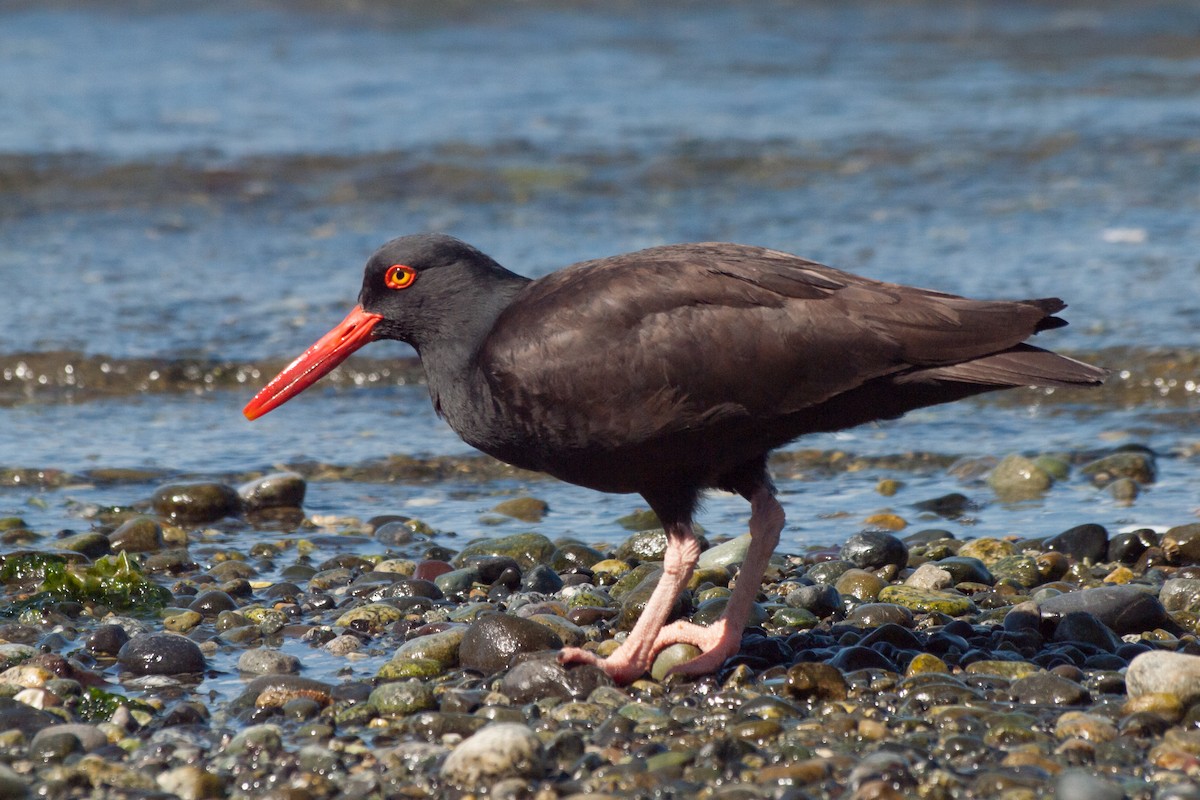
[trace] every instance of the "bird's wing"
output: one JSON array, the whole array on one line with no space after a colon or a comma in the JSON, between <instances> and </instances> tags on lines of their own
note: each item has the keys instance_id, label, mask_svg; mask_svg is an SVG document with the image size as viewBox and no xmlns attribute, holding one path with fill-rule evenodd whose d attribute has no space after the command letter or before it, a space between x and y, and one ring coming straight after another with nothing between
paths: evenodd
<instances>
[{"instance_id":1,"label":"bird's wing","mask_svg":"<svg viewBox=\"0 0 1200 800\"><path fill-rule=\"evenodd\" d=\"M1051 300L1026 303L972 301L946 294L873 281L779 252L728 243L659 247L597 262L583 262L530 283L499 319L479 352L480 364L506 409L528 425L578 430L579 437L649 438L685 427L700 427L726 416L775 417L804 409L881 376L923 367L952 364L1007 349L1034 333L1061 304Z\"/></svg>"}]
</instances>

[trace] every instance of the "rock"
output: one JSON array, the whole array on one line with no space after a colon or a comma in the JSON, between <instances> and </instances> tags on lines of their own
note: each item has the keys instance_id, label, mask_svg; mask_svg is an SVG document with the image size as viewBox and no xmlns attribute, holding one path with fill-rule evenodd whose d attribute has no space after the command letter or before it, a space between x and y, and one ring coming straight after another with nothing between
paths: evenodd
<instances>
[{"instance_id":1,"label":"rock","mask_svg":"<svg viewBox=\"0 0 1200 800\"><path fill-rule=\"evenodd\" d=\"M825 617L842 611L842 598L835 587L824 584L816 584L809 586L802 586L788 593L785 599L786 604L790 607L809 611L818 617Z\"/></svg>"},{"instance_id":2,"label":"rock","mask_svg":"<svg viewBox=\"0 0 1200 800\"><path fill-rule=\"evenodd\" d=\"M593 665L578 665L568 668L558 663L556 653L535 653L525 656L518 656L515 663L500 682L499 690L515 703L521 704L554 697L566 701L588 698L596 688L602 686L612 686L612 681L603 671Z\"/></svg>"},{"instance_id":3,"label":"rock","mask_svg":"<svg viewBox=\"0 0 1200 800\"><path fill-rule=\"evenodd\" d=\"M531 497L516 497L501 502L494 507L491 512L529 523L541 522L550 508L545 501Z\"/></svg>"},{"instance_id":4,"label":"rock","mask_svg":"<svg viewBox=\"0 0 1200 800\"><path fill-rule=\"evenodd\" d=\"M905 581L905 585L923 589L943 589L954 585L955 581L950 572L933 563L926 563L919 566Z\"/></svg>"},{"instance_id":5,"label":"rock","mask_svg":"<svg viewBox=\"0 0 1200 800\"><path fill-rule=\"evenodd\" d=\"M976 612L975 604L968 597L954 592L933 590L924 590L906 586L891 585L884 588L879 594L879 601L886 603L893 603L918 612L934 612L954 616L960 616Z\"/></svg>"},{"instance_id":6,"label":"rock","mask_svg":"<svg viewBox=\"0 0 1200 800\"><path fill-rule=\"evenodd\" d=\"M1119 451L1095 460L1083 466L1080 471L1097 487L1105 487L1119 478L1128 478L1139 484L1150 484L1156 481L1156 467L1154 454L1141 450Z\"/></svg>"},{"instance_id":7,"label":"rock","mask_svg":"<svg viewBox=\"0 0 1200 800\"><path fill-rule=\"evenodd\" d=\"M556 549L554 545L546 536L536 533L521 533L505 537L479 539L470 543L457 554L452 563L457 567L467 566L472 560L482 556L502 556L514 559L522 570L529 569L538 564L547 562ZM484 582L491 583L485 577Z\"/></svg>"},{"instance_id":8,"label":"rock","mask_svg":"<svg viewBox=\"0 0 1200 800\"><path fill-rule=\"evenodd\" d=\"M160 524L151 518L145 517L135 517L128 520L109 535L109 542L111 549L115 552L148 552L160 550L164 545L163 532Z\"/></svg>"},{"instance_id":9,"label":"rock","mask_svg":"<svg viewBox=\"0 0 1200 800\"><path fill-rule=\"evenodd\" d=\"M993 538L981 538L966 542L957 553L958 557L968 557L978 559L988 568L1001 559L1015 554L1012 542Z\"/></svg>"},{"instance_id":10,"label":"rock","mask_svg":"<svg viewBox=\"0 0 1200 800\"><path fill-rule=\"evenodd\" d=\"M1130 663L1125 676L1127 692L1130 697L1148 694L1166 694L1174 696L1185 706L1200 700L1200 656L1154 650L1137 655Z\"/></svg>"},{"instance_id":11,"label":"rock","mask_svg":"<svg viewBox=\"0 0 1200 800\"><path fill-rule=\"evenodd\" d=\"M1162 546L1165 552L1176 562L1187 564L1200 564L1200 523L1192 523L1171 528L1162 536Z\"/></svg>"},{"instance_id":12,"label":"rock","mask_svg":"<svg viewBox=\"0 0 1200 800\"><path fill-rule=\"evenodd\" d=\"M1089 523L1073 527L1047 539L1044 543L1045 549L1064 553L1077 561L1088 563L1097 563L1106 559L1109 543L1108 530L1101 525Z\"/></svg>"},{"instance_id":13,"label":"rock","mask_svg":"<svg viewBox=\"0 0 1200 800\"><path fill-rule=\"evenodd\" d=\"M1048 472L1031 459L1015 454L1010 454L1000 461L988 476L987 482L999 498L1008 502L1037 498L1046 492L1054 481Z\"/></svg>"},{"instance_id":14,"label":"rock","mask_svg":"<svg viewBox=\"0 0 1200 800\"><path fill-rule=\"evenodd\" d=\"M567 543L558 547L550 557L549 565L556 573L565 574L591 570L592 566L606 558L598 549L579 543Z\"/></svg>"},{"instance_id":15,"label":"rock","mask_svg":"<svg viewBox=\"0 0 1200 800\"><path fill-rule=\"evenodd\" d=\"M427 684L418 680L406 680L382 684L371 692L368 702L383 717L401 717L436 708L437 702L433 689Z\"/></svg>"},{"instance_id":16,"label":"rock","mask_svg":"<svg viewBox=\"0 0 1200 800\"><path fill-rule=\"evenodd\" d=\"M213 589L198 593L188 605L189 610L195 611L206 617L215 617L225 611L233 611L237 609L237 603L227 592Z\"/></svg>"},{"instance_id":17,"label":"rock","mask_svg":"<svg viewBox=\"0 0 1200 800\"><path fill-rule=\"evenodd\" d=\"M942 558L932 563L951 574L954 584L969 582L991 585L995 583L995 578L981 559L968 556L959 555Z\"/></svg>"},{"instance_id":18,"label":"rock","mask_svg":"<svg viewBox=\"0 0 1200 800\"><path fill-rule=\"evenodd\" d=\"M84 643L84 649L93 654L103 656L116 656L123 646L128 642L130 638L126 631L120 626L115 624L106 624L98 627L89 634Z\"/></svg>"},{"instance_id":19,"label":"rock","mask_svg":"<svg viewBox=\"0 0 1200 800\"><path fill-rule=\"evenodd\" d=\"M880 602L882 603L867 603L857 606L846 615L846 622L851 625L868 628L872 628L885 624L892 623L910 627L914 624L914 619L910 610L900 605Z\"/></svg>"},{"instance_id":20,"label":"rock","mask_svg":"<svg viewBox=\"0 0 1200 800\"><path fill-rule=\"evenodd\" d=\"M697 569L706 569L716 567L725 567L736 564L741 564L745 559L750 543L750 537L748 533L739 536L703 551L700 555L697 564Z\"/></svg>"},{"instance_id":21,"label":"rock","mask_svg":"<svg viewBox=\"0 0 1200 800\"><path fill-rule=\"evenodd\" d=\"M300 661L296 656L272 649L266 648L255 648L243 652L236 663L240 672L258 675L271 674L293 674L300 671Z\"/></svg>"},{"instance_id":22,"label":"rock","mask_svg":"<svg viewBox=\"0 0 1200 800\"><path fill-rule=\"evenodd\" d=\"M788 668L784 690L788 696L796 699L843 700L848 696L849 686L841 672L830 664L801 662Z\"/></svg>"},{"instance_id":23,"label":"rock","mask_svg":"<svg viewBox=\"0 0 1200 800\"><path fill-rule=\"evenodd\" d=\"M615 551L614 557L621 560L645 562L652 561L662 561L667 547L667 538L664 530L660 528L636 531L629 536Z\"/></svg>"},{"instance_id":24,"label":"rock","mask_svg":"<svg viewBox=\"0 0 1200 800\"><path fill-rule=\"evenodd\" d=\"M536 781L545 771L541 741L534 732L524 725L515 723L499 723L486 726L459 744L448 756L440 771L442 778L448 782L465 788L477 790L503 778L520 778Z\"/></svg>"},{"instance_id":25,"label":"rock","mask_svg":"<svg viewBox=\"0 0 1200 800\"><path fill-rule=\"evenodd\" d=\"M448 669L458 665L459 661L459 650L467 630L466 625L456 625L448 629L416 637L407 641L399 647L392 657L393 661L408 659L433 659Z\"/></svg>"},{"instance_id":26,"label":"rock","mask_svg":"<svg viewBox=\"0 0 1200 800\"><path fill-rule=\"evenodd\" d=\"M467 628L459 648L459 661L461 666L490 674L506 669L514 655L545 650L560 650L563 645L558 636L550 629L536 622L509 614L493 613L478 618Z\"/></svg>"},{"instance_id":27,"label":"rock","mask_svg":"<svg viewBox=\"0 0 1200 800\"><path fill-rule=\"evenodd\" d=\"M1159 599L1166 611L1189 611L1195 613L1200 613L1200 579L1194 578L1174 578L1166 580L1159 593Z\"/></svg>"},{"instance_id":28,"label":"rock","mask_svg":"<svg viewBox=\"0 0 1200 800\"><path fill-rule=\"evenodd\" d=\"M675 643L665 648L656 655L651 667L650 674L653 679L660 682L666 679L674 667L683 665L700 656L702 651L696 646L685 643Z\"/></svg>"},{"instance_id":29,"label":"rock","mask_svg":"<svg viewBox=\"0 0 1200 800\"><path fill-rule=\"evenodd\" d=\"M1176 627L1167 615L1162 605L1156 597L1132 585L1115 585L1086 589L1057 595L1041 601L1038 607L1043 618L1058 620L1070 612L1083 611L1091 613L1118 635L1143 632L1162 627L1172 630Z\"/></svg>"},{"instance_id":30,"label":"rock","mask_svg":"<svg viewBox=\"0 0 1200 800\"><path fill-rule=\"evenodd\" d=\"M97 558L113 552L109 537L97 531L88 531L59 539L56 544L58 548L82 554L90 558Z\"/></svg>"},{"instance_id":31,"label":"rock","mask_svg":"<svg viewBox=\"0 0 1200 800\"><path fill-rule=\"evenodd\" d=\"M856 597L865 601L872 601L876 599L884 588L888 586L888 582L872 572L855 568L845 571L837 580L835 586L836 591L842 596Z\"/></svg>"},{"instance_id":32,"label":"rock","mask_svg":"<svg viewBox=\"0 0 1200 800\"><path fill-rule=\"evenodd\" d=\"M226 796L225 786L221 776L197 765L185 764L159 773L155 779L160 789L169 795L184 800L206 800L210 798L220 798Z\"/></svg>"},{"instance_id":33,"label":"rock","mask_svg":"<svg viewBox=\"0 0 1200 800\"><path fill-rule=\"evenodd\" d=\"M240 499L236 491L227 485L211 482L197 482L165 485L156 490L152 498L152 504L156 513L182 524L199 524L213 522L227 516L234 515L240 510Z\"/></svg>"},{"instance_id":34,"label":"rock","mask_svg":"<svg viewBox=\"0 0 1200 800\"><path fill-rule=\"evenodd\" d=\"M995 582L1008 581L1026 588L1031 588L1043 582L1037 561L1032 557L1024 555L1010 555L996 561L990 565L990 570Z\"/></svg>"},{"instance_id":35,"label":"rock","mask_svg":"<svg viewBox=\"0 0 1200 800\"><path fill-rule=\"evenodd\" d=\"M1017 702L1038 705L1063 706L1077 705L1087 702L1090 698L1086 689L1077 683L1048 672L1039 672L1019 679L1013 682L1009 691Z\"/></svg>"},{"instance_id":36,"label":"rock","mask_svg":"<svg viewBox=\"0 0 1200 800\"><path fill-rule=\"evenodd\" d=\"M118 662L130 671L140 675L172 675L201 672L205 669L206 663L198 645L189 639L179 635L167 633L148 633L132 637L118 652Z\"/></svg>"},{"instance_id":37,"label":"rock","mask_svg":"<svg viewBox=\"0 0 1200 800\"><path fill-rule=\"evenodd\" d=\"M30 794L30 786L21 776L6 765L0 763L0 800L21 800Z\"/></svg>"},{"instance_id":38,"label":"rock","mask_svg":"<svg viewBox=\"0 0 1200 800\"><path fill-rule=\"evenodd\" d=\"M849 538L840 550L839 557L862 569L872 570L888 565L893 565L902 570L908 563L908 552L903 542L893 535L883 531L871 530L861 532Z\"/></svg>"},{"instance_id":39,"label":"rock","mask_svg":"<svg viewBox=\"0 0 1200 800\"><path fill-rule=\"evenodd\" d=\"M563 587L563 580L553 569L546 565L540 563L524 573L522 577L520 586L523 591L545 594L555 593Z\"/></svg>"},{"instance_id":40,"label":"rock","mask_svg":"<svg viewBox=\"0 0 1200 800\"><path fill-rule=\"evenodd\" d=\"M1066 643L1080 642L1096 646L1109 653L1115 653L1123 642L1097 617L1091 613L1077 611L1067 613L1061 617L1053 633L1053 641Z\"/></svg>"},{"instance_id":41,"label":"rock","mask_svg":"<svg viewBox=\"0 0 1200 800\"><path fill-rule=\"evenodd\" d=\"M958 519L968 512L978 510L978 505L962 494L956 492L912 504L917 510L929 512L946 519Z\"/></svg>"},{"instance_id":42,"label":"rock","mask_svg":"<svg viewBox=\"0 0 1200 800\"><path fill-rule=\"evenodd\" d=\"M1148 548L1160 546L1161 536L1151 529L1139 529L1139 530L1120 533L1110 538L1106 559L1111 562L1118 562L1128 565L1133 565Z\"/></svg>"},{"instance_id":43,"label":"rock","mask_svg":"<svg viewBox=\"0 0 1200 800\"><path fill-rule=\"evenodd\" d=\"M1059 773L1055 786L1055 800L1124 800L1127 796L1118 784L1082 769L1072 768Z\"/></svg>"},{"instance_id":44,"label":"rock","mask_svg":"<svg viewBox=\"0 0 1200 800\"><path fill-rule=\"evenodd\" d=\"M404 612L394 606L384 603L371 603L349 609L334 622L335 627L348 627L363 633L380 633L391 625L404 617Z\"/></svg>"},{"instance_id":45,"label":"rock","mask_svg":"<svg viewBox=\"0 0 1200 800\"><path fill-rule=\"evenodd\" d=\"M68 753L75 750L86 752L92 752L108 744L108 738L101 730L94 725L82 723L68 723L46 727L37 732L30 743L30 751L39 752L44 748L48 750L56 750L59 745L50 745L49 740L56 737L70 737L75 740L75 744L67 750Z\"/></svg>"},{"instance_id":46,"label":"rock","mask_svg":"<svg viewBox=\"0 0 1200 800\"><path fill-rule=\"evenodd\" d=\"M306 483L302 476L293 472L277 472L246 482L237 488L237 493L245 511L257 511L269 508L300 508L303 504L306 492Z\"/></svg>"}]
</instances>

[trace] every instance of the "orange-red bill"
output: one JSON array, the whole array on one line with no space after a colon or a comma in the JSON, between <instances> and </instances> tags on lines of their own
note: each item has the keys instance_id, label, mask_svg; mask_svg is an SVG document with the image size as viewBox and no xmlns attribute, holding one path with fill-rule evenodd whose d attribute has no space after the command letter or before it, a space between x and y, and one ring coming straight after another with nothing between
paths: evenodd
<instances>
[{"instance_id":1,"label":"orange-red bill","mask_svg":"<svg viewBox=\"0 0 1200 800\"><path fill-rule=\"evenodd\" d=\"M382 315L367 312L357 305L344 320L309 348L267 384L245 407L243 413L249 420L254 420L281 405L310 386L337 366L352 353L373 339L373 328L382 319Z\"/></svg>"}]
</instances>

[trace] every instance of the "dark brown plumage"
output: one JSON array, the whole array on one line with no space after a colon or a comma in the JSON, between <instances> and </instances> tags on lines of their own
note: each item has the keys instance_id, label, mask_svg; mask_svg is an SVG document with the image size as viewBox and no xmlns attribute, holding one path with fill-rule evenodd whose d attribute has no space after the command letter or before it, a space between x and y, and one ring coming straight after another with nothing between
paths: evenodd
<instances>
[{"instance_id":1,"label":"dark brown plumage","mask_svg":"<svg viewBox=\"0 0 1200 800\"><path fill-rule=\"evenodd\" d=\"M359 309L265 388L246 409L254 419L310 385L358 346L377 337L411 342L422 359L435 408L468 443L509 463L605 492L639 492L664 522L670 545L660 592L623 648L606 661L582 650L564 651L564 660L596 661L621 681L638 677L658 649L673 641L693 641L707 651L685 671L709 671L735 649L754 593L784 520L765 469L768 452L806 433L836 430L993 390L1023 385L1058 386L1099 384L1105 371L1023 343L1033 334L1067 324L1054 315L1066 306L1059 300L982 301L866 279L777 251L724 243L670 245L574 265L534 281L515 275L469 245L439 234L396 238L368 261ZM703 489L735 490L752 502L752 546L725 618L710 629L679 623L663 628L667 610L695 564L691 517Z\"/></svg>"}]
</instances>

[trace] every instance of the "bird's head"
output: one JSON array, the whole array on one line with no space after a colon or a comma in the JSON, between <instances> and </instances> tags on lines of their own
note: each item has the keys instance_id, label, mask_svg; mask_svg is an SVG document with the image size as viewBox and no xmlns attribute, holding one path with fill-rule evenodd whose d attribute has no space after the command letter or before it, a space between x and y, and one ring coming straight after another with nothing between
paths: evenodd
<instances>
[{"instance_id":1,"label":"bird's head","mask_svg":"<svg viewBox=\"0 0 1200 800\"><path fill-rule=\"evenodd\" d=\"M246 406L243 413L253 421L305 390L368 342L378 339L398 339L419 347L433 336L453 336L472 312L472 287L478 287L490 274L512 276L489 257L462 241L443 234L418 234L392 239L377 250L367 262L358 305L337 325L276 376Z\"/></svg>"}]
</instances>

